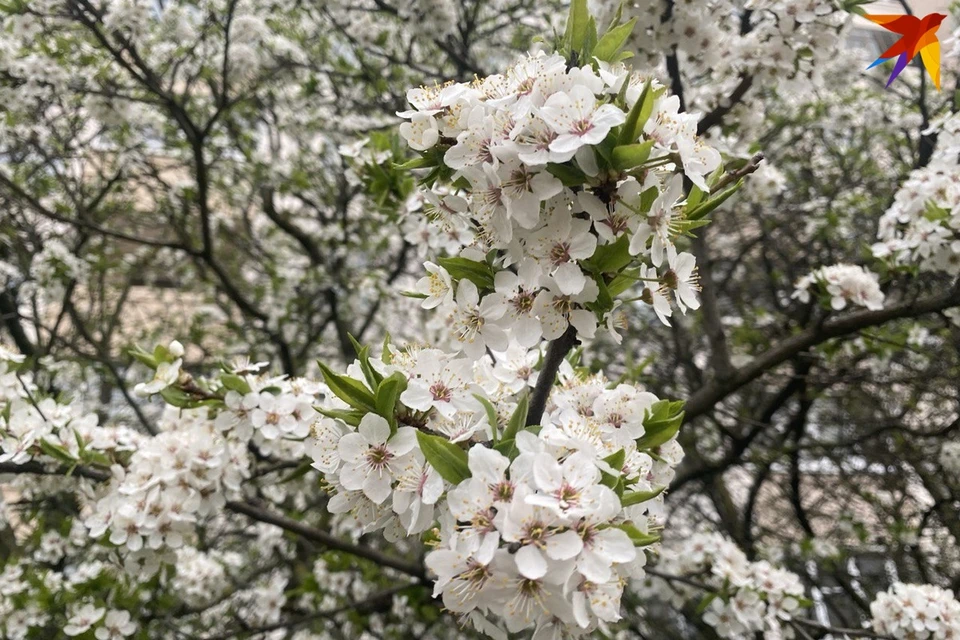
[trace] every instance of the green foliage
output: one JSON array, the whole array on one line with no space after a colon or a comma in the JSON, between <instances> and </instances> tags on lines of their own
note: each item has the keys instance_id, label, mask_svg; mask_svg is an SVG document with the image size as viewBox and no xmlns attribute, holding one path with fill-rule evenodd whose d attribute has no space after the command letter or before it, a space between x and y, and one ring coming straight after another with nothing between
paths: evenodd
<instances>
[{"instance_id":1,"label":"green foliage","mask_svg":"<svg viewBox=\"0 0 960 640\"><path fill-rule=\"evenodd\" d=\"M376 413L376 408L375 398L369 389L359 382L348 377L336 374L327 366L321 362L317 362L326 384L335 395L355 409L369 413Z\"/></svg>"},{"instance_id":2,"label":"green foliage","mask_svg":"<svg viewBox=\"0 0 960 640\"><path fill-rule=\"evenodd\" d=\"M421 431L417 431L416 436L421 450L427 462L447 481L455 485L472 476L468 466L468 456L464 450L443 437L427 434Z\"/></svg>"},{"instance_id":3,"label":"green foliage","mask_svg":"<svg viewBox=\"0 0 960 640\"><path fill-rule=\"evenodd\" d=\"M494 270L490 265L465 258L459 257L447 257L438 259L438 264L448 271L452 278L459 280L465 279L474 283L480 291L489 290L493 289L494 285Z\"/></svg>"},{"instance_id":4,"label":"green foliage","mask_svg":"<svg viewBox=\"0 0 960 640\"><path fill-rule=\"evenodd\" d=\"M684 416L683 407L685 402L679 401L673 401L661 400L653 404L645 417L644 424L645 434L637 440L637 449L654 449L672 439L678 432Z\"/></svg>"}]
</instances>

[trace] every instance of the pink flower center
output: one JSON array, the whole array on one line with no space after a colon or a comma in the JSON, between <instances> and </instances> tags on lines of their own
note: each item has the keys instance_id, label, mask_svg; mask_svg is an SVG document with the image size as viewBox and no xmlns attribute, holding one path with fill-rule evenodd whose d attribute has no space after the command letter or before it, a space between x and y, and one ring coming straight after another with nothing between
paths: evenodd
<instances>
[{"instance_id":1,"label":"pink flower center","mask_svg":"<svg viewBox=\"0 0 960 640\"><path fill-rule=\"evenodd\" d=\"M434 401L438 401L449 402L452 397L452 391L442 382L435 382L429 389L430 392Z\"/></svg>"},{"instance_id":2,"label":"pink flower center","mask_svg":"<svg viewBox=\"0 0 960 640\"><path fill-rule=\"evenodd\" d=\"M385 444L384 444L369 448L366 457L367 461L370 467L378 471L384 469L394 457L393 453L388 450Z\"/></svg>"}]
</instances>

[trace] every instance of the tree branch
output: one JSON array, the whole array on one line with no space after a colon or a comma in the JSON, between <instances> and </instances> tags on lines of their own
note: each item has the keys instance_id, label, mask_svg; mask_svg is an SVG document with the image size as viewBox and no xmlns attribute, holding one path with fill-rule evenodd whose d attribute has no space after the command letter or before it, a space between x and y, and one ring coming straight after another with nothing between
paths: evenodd
<instances>
[{"instance_id":1,"label":"tree branch","mask_svg":"<svg viewBox=\"0 0 960 640\"><path fill-rule=\"evenodd\" d=\"M274 525L330 548L369 560L381 566L391 568L415 578L422 582L427 583L425 569L420 565L387 555L372 548L353 544L336 537L327 532L304 523L245 502L230 501L225 504L228 510L245 515L255 520Z\"/></svg>"},{"instance_id":2,"label":"tree branch","mask_svg":"<svg viewBox=\"0 0 960 640\"><path fill-rule=\"evenodd\" d=\"M960 306L960 280L945 293L903 303L875 311L858 311L825 322L820 326L809 328L784 340L780 345L770 349L756 357L747 365L734 371L728 378L721 380L714 379L692 394L685 406L686 419L690 420L708 412L720 401L799 353L830 339L856 333L865 328L881 325L892 320L915 317Z\"/></svg>"},{"instance_id":3,"label":"tree branch","mask_svg":"<svg viewBox=\"0 0 960 640\"><path fill-rule=\"evenodd\" d=\"M559 368L564 359L571 349L579 343L575 329L571 324L560 337L549 344L542 368L538 377L537 383L531 398L528 413L527 426L539 425L543 415L549 395L554 385Z\"/></svg>"}]
</instances>

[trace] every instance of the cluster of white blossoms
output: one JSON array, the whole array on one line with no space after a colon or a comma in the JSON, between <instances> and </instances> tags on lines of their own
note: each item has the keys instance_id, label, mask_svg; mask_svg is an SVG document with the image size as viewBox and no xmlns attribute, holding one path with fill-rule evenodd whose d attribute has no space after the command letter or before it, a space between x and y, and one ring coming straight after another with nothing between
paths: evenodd
<instances>
[{"instance_id":1,"label":"cluster of white blossoms","mask_svg":"<svg viewBox=\"0 0 960 640\"><path fill-rule=\"evenodd\" d=\"M896 583L888 591L880 593L871 604L872 624L874 632L900 640L955 640L960 637L960 603L955 598L953 592L934 585L925 585Z\"/></svg>"},{"instance_id":2,"label":"cluster of white blossoms","mask_svg":"<svg viewBox=\"0 0 960 640\"><path fill-rule=\"evenodd\" d=\"M60 625L63 633L55 637L83 637L101 640L122 640L136 631L138 626L128 611L108 606L99 606L88 598L77 598L76 592L84 590L93 581L106 577L102 570L103 564L95 560L75 562L83 554L79 551L84 547L73 547L72 542L85 542L83 534L78 541L71 531L70 557L61 557L55 562L42 559L38 552L32 557L8 558L0 571L0 638L7 640L21 640L34 637L50 637L52 625ZM56 593L58 602L52 605L49 593ZM63 609L61 598L71 603ZM66 565L66 570L56 565Z\"/></svg>"},{"instance_id":3,"label":"cluster of white blossoms","mask_svg":"<svg viewBox=\"0 0 960 640\"><path fill-rule=\"evenodd\" d=\"M91 536L97 538L109 532L109 542L125 548L129 566L156 568L164 552L181 547L191 539L198 521L222 510L229 493L239 491L242 480L246 477L249 461L245 445L239 441L226 439L218 432L204 410L181 410L173 422L175 427L143 440L125 467L118 464L112 467L113 478L85 521Z\"/></svg>"},{"instance_id":4,"label":"cluster of white blossoms","mask_svg":"<svg viewBox=\"0 0 960 640\"><path fill-rule=\"evenodd\" d=\"M734 104L732 113L744 140L752 140L761 134L769 101L749 87L777 87L779 93L797 93L808 90L818 79L823 66L829 62L843 40L840 27L850 16L830 0L715 0L701 2L676 2L665 0L623 2L623 11L629 17L639 18L630 47L652 65L659 64L665 52L675 52L679 60L680 72L685 80L685 101L694 108L702 111L730 107L730 95L741 94L740 104ZM610 13L619 10L621 2L606 2ZM708 76L711 82L697 82L693 79ZM742 94L736 91L746 87Z\"/></svg>"},{"instance_id":5,"label":"cluster of white blossoms","mask_svg":"<svg viewBox=\"0 0 960 640\"><path fill-rule=\"evenodd\" d=\"M953 276L960 273L960 183L957 178L960 167L960 114L952 114L936 126L938 135L935 151L928 165L914 171L896 194L894 203L881 217L878 232L878 243L872 246L873 255L880 258L889 258L898 264L917 264L922 271L945 272Z\"/></svg>"},{"instance_id":6,"label":"cluster of white blossoms","mask_svg":"<svg viewBox=\"0 0 960 640\"><path fill-rule=\"evenodd\" d=\"M427 220L448 235L423 234L433 247L455 247L457 255L431 260L416 288L423 307L447 315L453 350L385 344L378 358L365 346L343 376L321 367L329 393L307 449L332 492L328 511L350 518L362 532L382 531L388 540L425 535L433 549L425 558L444 606L484 633L499 635L533 629L535 637L581 636L620 619L621 594L630 579L643 577L644 547L659 540L663 492L683 454L675 439L683 416L682 403L665 401L632 384L615 385L563 358L576 341L591 339L602 321L613 331L612 312L624 301L613 299L640 282L634 300L649 303L665 323L673 311L667 295L672 291L681 311L698 308L695 260L674 245L682 234L705 224L702 218L740 186L713 197L721 156L697 139L697 116L679 112L679 101L614 59L633 24L612 29L592 46L575 25L565 35L569 58L593 62L579 67L560 55L532 54L499 75L410 91L400 135L423 156L410 165L431 171L424 177ZM684 174L695 185L687 198L683 190Z\"/></svg>"},{"instance_id":7,"label":"cluster of white blossoms","mask_svg":"<svg viewBox=\"0 0 960 640\"><path fill-rule=\"evenodd\" d=\"M103 428L99 426L97 414L84 412L78 404L61 401L52 397L42 397L30 371L18 372L25 357L0 344L0 463L24 464L36 459L69 464L78 460L84 455L96 455L106 451L129 451L134 449L139 436L134 431L123 428Z\"/></svg>"},{"instance_id":8,"label":"cluster of white blossoms","mask_svg":"<svg viewBox=\"0 0 960 640\"><path fill-rule=\"evenodd\" d=\"M960 479L960 442L956 441L949 441L942 444L939 454L939 462L944 471L953 478Z\"/></svg>"},{"instance_id":9,"label":"cluster of white blossoms","mask_svg":"<svg viewBox=\"0 0 960 640\"><path fill-rule=\"evenodd\" d=\"M713 628L720 637L739 640L761 632L767 637L793 638L793 629L787 624L808 602L804 595L804 587L798 575L776 567L765 561L751 562L736 544L717 533L699 533L663 546L656 568L658 577L647 578L645 592L649 597L661 598L670 593L671 602L679 607L688 601L706 598L707 602L702 619ZM692 579L697 586L693 586L687 579Z\"/></svg>"},{"instance_id":10,"label":"cluster of white blossoms","mask_svg":"<svg viewBox=\"0 0 960 640\"><path fill-rule=\"evenodd\" d=\"M135 633L138 628L137 623L133 620L129 611L121 610L110 610L90 604L86 604L74 610L63 629L65 636L74 637L83 634L93 628L96 640L120 640Z\"/></svg>"},{"instance_id":11,"label":"cluster of white blossoms","mask_svg":"<svg viewBox=\"0 0 960 640\"><path fill-rule=\"evenodd\" d=\"M877 275L861 266L845 264L838 264L816 269L797 282L792 296L807 304L811 298L811 288L818 286L830 299L830 307L835 310L842 310L850 303L874 310L882 309L885 296L880 288Z\"/></svg>"},{"instance_id":12,"label":"cluster of white blossoms","mask_svg":"<svg viewBox=\"0 0 960 640\"><path fill-rule=\"evenodd\" d=\"M456 83L410 90L408 99L415 109L402 112L401 134L412 148L424 153L421 166L434 166L424 212L436 228L453 232L466 246L457 257L427 264L428 275L416 285L425 307L449 313L456 339L467 355L476 358L487 349L505 351L510 338L525 347L561 336L571 324L583 340L594 336L597 326L613 310L612 297L638 282L642 285L638 298L651 305L665 324L672 312L671 291L681 312L698 308L698 279L693 256L676 248L675 241L682 232L699 225L693 208L708 189L706 177L720 166L720 155L696 136L697 114L679 113L679 100L618 62L569 68L563 56L540 53L522 59L506 71L468 84ZM685 202L679 167L697 187L697 202Z\"/></svg>"},{"instance_id":13,"label":"cluster of white blossoms","mask_svg":"<svg viewBox=\"0 0 960 640\"><path fill-rule=\"evenodd\" d=\"M510 632L535 627L544 631L558 625L570 632L594 630L599 623L618 621L620 596L628 578L641 577L645 556L637 547L656 541L649 529L657 523L661 508L660 494L683 455L674 438L681 418L677 404L662 402L652 394L624 384L611 389L603 376L583 374L565 362L541 421L530 427L525 424L529 369L508 374L488 356L474 361L430 349L389 347L381 359L365 354L348 369L348 377L325 372L330 390L342 393L323 405L308 452L334 492L327 507L331 512L347 514L366 532L381 530L391 541L432 531L435 548L426 558L427 567L437 576L435 592L449 609L488 631L502 621Z\"/></svg>"}]
</instances>

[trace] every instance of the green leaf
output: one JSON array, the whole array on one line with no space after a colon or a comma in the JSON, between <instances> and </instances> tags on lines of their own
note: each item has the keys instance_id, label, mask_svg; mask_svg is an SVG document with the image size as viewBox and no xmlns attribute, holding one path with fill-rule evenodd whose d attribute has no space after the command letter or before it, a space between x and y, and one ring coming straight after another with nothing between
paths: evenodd
<instances>
[{"instance_id":1,"label":"green leaf","mask_svg":"<svg viewBox=\"0 0 960 640\"><path fill-rule=\"evenodd\" d=\"M663 492L666 488L665 486L654 490L646 491L637 491L624 493L621 499L621 504L624 508L645 502L655 498Z\"/></svg>"},{"instance_id":2,"label":"green leaf","mask_svg":"<svg viewBox=\"0 0 960 640\"><path fill-rule=\"evenodd\" d=\"M583 46L586 41L590 17L587 5L587 0L572 0L567 23L565 37L570 47L571 52L582 50Z\"/></svg>"},{"instance_id":3,"label":"green leaf","mask_svg":"<svg viewBox=\"0 0 960 640\"><path fill-rule=\"evenodd\" d=\"M593 49L592 55L599 60L609 62L614 58L631 34L635 26L637 19L633 18L627 23L611 28L599 41Z\"/></svg>"},{"instance_id":4,"label":"green leaf","mask_svg":"<svg viewBox=\"0 0 960 640\"><path fill-rule=\"evenodd\" d=\"M526 423L528 415L529 405L529 394L525 393L519 398L517 406L508 423L507 428L503 435L503 439L515 439L517 434L527 426Z\"/></svg>"},{"instance_id":5,"label":"green leaf","mask_svg":"<svg viewBox=\"0 0 960 640\"><path fill-rule=\"evenodd\" d=\"M598 246L594 254L586 263L587 268L596 274L617 273L633 261L634 257L629 254L629 238L625 235L617 239L614 243Z\"/></svg>"},{"instance_id":6,"label":"green leaf","mask_svg":"<svg viewBox=\"0 0 960 640\"><path fill-rule=\"evenodd\" d=\"M109 468L114 463L111 459L100 451L87 449L83 452L82 459L84 463L89 465L91 464Z\"/></svg>"},{"instance_id":7,"label":"green leaf","mask_svg":"<svg viewBox=\"0 0 960 640\"><path fill-rule=\"evenodd\" d=\"M569 164L548 163L546 169L550 174L559 179L564 186L570 187L583 186L588 180L588 176L576 166Z\"/></svg>"},{"instance_id":8,"label":"green leaf","mask_svg":"<svg viewBox=\"0 0 960 640\"><path fill-rule=\"evenodd\" d=\"M670 402L663 400L654 404L649 415L644 420L645 434L637 440L637 449L653 449L665 443L674 437L678 432L684 416L682 409L682 403Z\"/></svg>"},{"instance_id":9,"label":"green leaf","mask_svg":"<svg viewBox=\"0 0 960 640\"><path fill-rule=\"evenodd\" d=\"M251 388L248 382L241 376L235 374L225 373L220 375L220 381L224 388L245 395L251 392Z\"/></svg>"},{"instance_id":10,"label":"green leaf","mask_svg":"<svg viewBox=\"0 0 960 640\"><path fill-rule=\"evenodd\" d=\"M640 211L643 213L649 213L649 212L659 195L658 189L654 186L647 189L641 193L640 204Z\"/></svg>"},{"instance_id":11,"label":"green leaf","mask_svg":"<svg viewBox=\"0 0 960 640\"><path fill-rule=\"evenodd\" d=\"M585 63L591 60L593 51L598 39L598 31L595 18L591 15L588 19L584 42L580 50L580 60Z\"/></svg>"},{"instance_id":12,"label":"green leaf","mask_svg":"<svg viewBox=\"0 0 960 640\"><path fill-rule=\"evenodd\" d=\"M348 332L347 335L348 339L352 346L358 358L363 348L363 347L356 339L353 335Z\"/></svg>"},{"instance_id":13,"label":"green leaf","mask_svg":"<svg viewBox=\"0 0 960 640\"><path fill-rule=\"evenodd\" d=\"M198 406L195 398L191 395L175 387L166 387L158 393L164 400L169 405L180 408L193 408Z\"/></svg>"},{"instance_id":14,"label":"green leaf","mask_svg":"<svg viewBox=\"0 0 960 640\"><path fill-rule=\"evenodd\" d=\"M602 172L605 168L612 167L614 163L613 152L617 144L617 139L612 130L601 142L594 147L595 154L599 156L598 161L598 166Z\"/></svg>"},{"instance_id":15,"label":"green leaf","mask_svg":"<svg viewBox=\"0 0 960 640\"><path fill-rule=\"evenodd\" d=\"M651 88L652 76L646 82L640 95L630 111L625 122L621 127L619 141L621 145L628 145L636 142L640 135L647 120L650 116L652 112L654 101L654 93Z\"/></svg>"},{"instance_id":16,"label":"green leaf","mask_svg":"<svg viewBox=\"0 0 960 640\"><path fill-rule=\"evenodd\" d=\"M742 186L744 181L740 179L735 184L698 206L685 216L687 220L698 220L704 217L716 209L737 192Z\"/></svg>"},{"instance_id":17,"label":"green leaf","mask_svg":"<svg viewBox=\"0 0 960 640\"><path fill-rule=\"evenodd\" d=\"M598 315L598 319L602 319L605 314L613 309L614 305L614 301L608 289L605 281L603 277L598 275L594 279L598 287L598 294L596 300L588 305L589 309Z\"/></svg>"},{"instance_id":18,"label":"green leaf","mask_svg":"<svg viewBox=\"0 0 960 640\"><path fill-rule=\"evenodd\" d=\"M152 354L145 351L139 347L135 347L128 350L128 353L137 360L146 366L152 369L157 369L158 363Z\"/></svg>"},{"instance_id":19,"label":"green leaf","mask_svg":"<svg viewBox=\"0 0 960 640\"><path fill-rule=\"evenodd\" d=\"M711 592L704 595L696 608L695 615L699 616L703 614L709 606L718 596L718 594L714 592Z\"/></svg>"},{"instance_id":20,"label":"green leaf","mask_svg":"<svg viewBox=\"0 0 960 640\"><path fill-rule=\"evenodd\" d=\"M376 389L379 384L383 380L383 376L372 367L369 361L369 347L360 345L359 343L352 335L348 334L348 338L357 354L357 358L362 372L367 383L370 388Z\"/></svg>"},{"instance_id":21,"label":"green leaf","mask_svg":"<svg viewBox=\"0 0 960 640\"><path fill-rule=\"evenodd\" d=\"M639 277L640 268L631 268L624 271L610 282L607 286L608 291L611 297L616 297L639 282L635 279Z\"/></svg>"},{"instance_id":22,"label":"green leaf","mask_svg":"<svg viewBox=\"0 0 960 640\"><path fill-rule=\"evenodd\" d=\"M66 463L73 463L77 461L68 450L61 446L50 442L42 438L39 443L41 451L47 455Z\"/></svg>"},{"instance_id":23,"label":"green leaf","mask_svg":"<svg viewBox=\"0 0 960 640\"><path fill-rule=\"evenodd\" d=\"M494 449L512 461L517 455L518 451L515 445L515 439L512 438L508 439L503 438L494 447Z\"/></svg>"},{"instance_id":24,"label":"green leaf","mask_svg":"<svg viewBox=\"0 0 960 640\"><path fill-rule=\"evenodd\" d=\"M602 459L610 466L610 467L617 470L621 470L625 462L626 456L626 451L622 448L620 450Z\"/></svg>"},{"instance_id":25,"label":"green leaf","mask_svg":"<svg viewBox=\"0 0 960 640\"><path fill-rule=\"evenodd\" d=\"M381 353L381 360L386 364L392 364L393 356L389 348L390 344L391 337L389 332L386 332L383 343Z\"/></svg>"},{"instance_id":26,"label":"green leaf","mask_svg":"<svg viewBox=\"0 0 960 640\"><path fill-rule=\"evenodd\" d=\"M438 263L450 274L452 278L459 280L466 279L472 282L480 289L493 289L494 285L494 271L488 264L460 257L438 258Z\"/></svg>"},{"instance_id":27,"label":"green leaf","mask_svg":"<svg viewBox=\"0 0 960 640\"><path fill-rule=\"evenodd\" d=\"M437 157L432 155L425 155L425 156L413 159L407 162L400 164L393 163L393 168L400 170L409 170L425 168L430 168L438 166Z\"/></svg>"},{"instance_id":28,"label":"green leaf","mask_svg":"<svg viewBox=\"0 0 960 640\"><path fill-rule=\"evenodd\" d=\"M396 413L396 407L399 396L407 388L407 378L402 372L395 372L390 376L382 380L377 389L375 401L376 403L377 413L386 419L390 426L391 434L395 433L397 428Z\"/></svg>"},{"instance_id":29,"label":"green leaf","mask_svg":"<svg viewBox=\"0 0 960 640\"><path fill-rule=\"evenodd\" d=\"M417 431L416 434L419 446L427 462L446 480L452 484L457 485L471 476L468 464L468 455L464 450L444 438Z\"/></svg>"},{"instance_id":30,"label":"green leaf","mask_svg":"<svg viewBox=\"0 0 960 640\"><path fill-rule=\"evenodd\" d=\"M647 160L654 145L655 141L648 140L642 143L637 143L618 146L613 150L613 167L619 171L626 171L643 164Z\"/></svg>"},{"instance_id":31,"label":"green leaf","mask_svg":"<svg viewBox=\"0 0 960 640\"><path fill-rule=\"evenodd\" d=\"M703 218L696 220L684 220L677 223L677 228L681 234L692 235L691 231L708 225L712 220L708 218Z\"/></svg>"},{"instance_id":32,"label":"green leaf","mask_svg":"<svg viewBox=\"0 0 960 640\"><path fill-rule=\"evenodd\" d=\"M685 212L691 212L698 206L705 194L698 186L692 185L691 189L687 197L685 207Z\"/></svg>"},{"instance_id":33,"label":"green leaf","mask_svg":"<svg viewBox=\"0 0 960 640\"><path fill-rule=\"evenodd\" d=\"M355 427L359 425L362 419L368 412L356 410L328 409L314 408L322 415L335 419L340 420L349 425Z\"/></svg>"},{"instance_id":34,"label":"green leaf","mask_svg":"<svg viewBox=\"0 0 960 640\"><path fill-rule=\"evenodd\" d=\"M618 525L618 528L622 529L628 535L635 546L646 546L659 541L661 536L657 535L644 533L631 523L628 522Z\"/></svg>"},{"instance_id":35,"label":"green leaf","mask_svg":"<svg viewBox=\"0 0 960 640\"><path fill-rule=\"evenodd\" d=\"M375 399L371 391L358 381L348 377L336 374L322 362L318 363L325 382L332 392L338 397L352 407L369 413L376 412Z\"/></svg>"},{"instance_id":36,"label":"green leaf","mask_svg":"<svg viewBox=\"0 0 960 640\"><path fill-rule=\"evenodd\" d=\"M473 394L473 396L483 407L486 413L488 421L492 431L494 444L496 444L498 438L499 422L498 412L492 403L485 397L478 394Z\"/></svg>"},{"instance_id":37,"label":"green leaf","mask_svg":"<svg viewBox=\"0 0 960 640\"><path fill-rule=\"evenodd\" d=\"M603 459L611 468L617 470L617 474L613 475L606 472L601 472L601 484L615 489L622 481L621 472L625 459L625 449L621 449Z\"/></svg>"}]
</instances>

